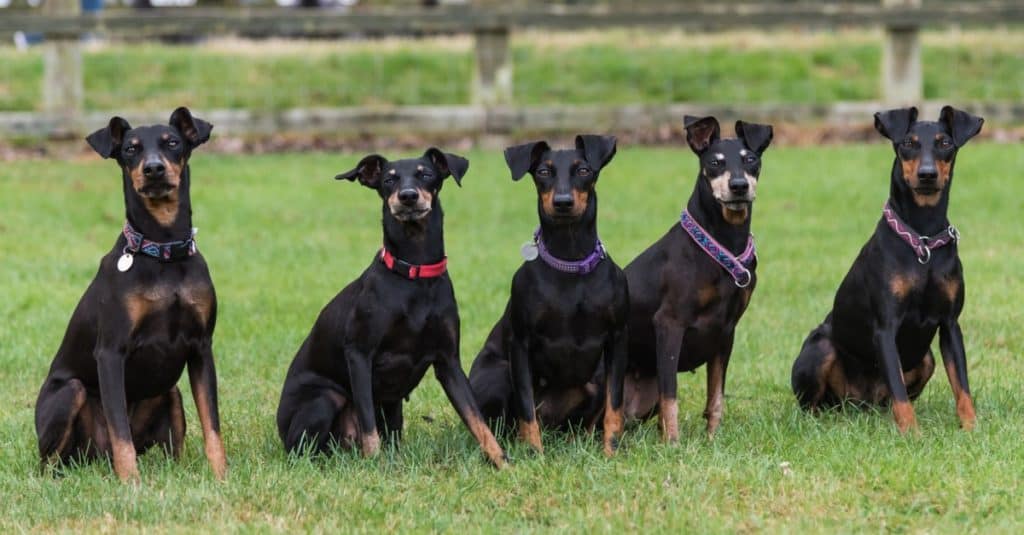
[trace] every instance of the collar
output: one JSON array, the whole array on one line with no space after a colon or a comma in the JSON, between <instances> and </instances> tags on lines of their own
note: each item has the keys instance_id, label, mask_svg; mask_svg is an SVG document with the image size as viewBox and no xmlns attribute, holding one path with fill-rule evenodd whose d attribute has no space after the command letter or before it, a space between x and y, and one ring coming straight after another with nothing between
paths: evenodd
<instances>
[{"instance_id":1,"label":"collar","mask_svg":"<svg viewBox=\"0 0 1024 535\"><path fill-rule=\"evenodd\" d=\"M447 257L444 257L439 263L418 265L410 264L394 256L383 246L380 255L381 262L391 271L408 279L413 280L439 277L446 273L447 261Z\"/></svg>"},{"instance_id":2,"label":"collar","mask_svg":"<svg viewBox=\"0 0 1024 535\"><path fill-rule=\"evenodd\" d=\"M598 265L607 255L602 243L598 237L594 251L584 259L577 261L566 261L553 256L544 244L541 234L541 229L539 226L534 234L534 244L536 245L538 256L549 266L559 271L572 274L585 275L595 270Z\"/></svg>"},{"instance_id":3,"label":"collar","mask_svg":"<svg viewBox=\"0 0 1024 535\"><path fill-rule=\"evenodd\" d=\"M733 255L729 250L720 244L689 214L687 210L683 210L680 217L680 223L683 228L703 251L730 274L738 287L745 288L751 283L753 277L750 269L756 259L756 253L753 234L748 235L746 248L738 257Z\"/></svg>"},{"instance_id":4,"label":"collar","mask_svg":"<svg viewBox=\"0 0 1024 535\"><path fill-rule=\"evenodd\" d=\"M126 255L144 254L164 262L179 260L192 256L197 253L197 248L195 238L198 229L193 227L188 238L180 241L164 242L156 242L145 238L143 234L139 232L126 220L123 229L123 234L128 242L123 251Z\"/></svg>"},{"instance_id":5,"label":"collar","mask_svg":"<svg viewBox=\"0 0 1024 535\"><path fill-rule=\"evenodd\" d=\"M889 227L906 243L912 248L920 264L926 264L930 261L932 250L940 248L951 243L957 243L960 238L959 232L951 223L944 231L934 236L927 236L919 234L903 221L896 213L888 201L883 208L883 218Z\"/></svg>"}]
</instances>

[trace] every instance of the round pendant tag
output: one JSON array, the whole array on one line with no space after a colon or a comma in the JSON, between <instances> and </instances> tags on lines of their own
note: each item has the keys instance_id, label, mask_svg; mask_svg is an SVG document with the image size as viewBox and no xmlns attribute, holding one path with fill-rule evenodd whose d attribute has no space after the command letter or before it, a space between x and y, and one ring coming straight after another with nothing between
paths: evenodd
<instances>
[{"instance_id":1,"label":"round pendant tag","mask_svg":"<svg viewBox=\"0 0 1024 535\"><path fill-rule=\"evenodd\" d=\"M117 263L117 269L121 272L126 272L132 267L134 258L131 253L124 253L119 259Z\"/></svg>"},{"instance_id":2,"label":"round pendant tag","mask_svg":"<svg viewBox=\"0 0 1024 535\"><path fill-rule=\"evenodd\" d=\"M527 261L531 261L535 260L538 256L538 249L536 243L532 242L525 242L521 247L521 254L523 258Z\"/></svg>"}]
</instances>

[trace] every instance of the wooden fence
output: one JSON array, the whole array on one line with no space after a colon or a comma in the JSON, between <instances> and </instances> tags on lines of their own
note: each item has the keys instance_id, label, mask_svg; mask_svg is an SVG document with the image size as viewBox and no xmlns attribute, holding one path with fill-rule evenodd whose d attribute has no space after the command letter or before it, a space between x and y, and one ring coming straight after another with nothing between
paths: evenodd
<instances>
[{"instance_id":1,"label":"wooden fence","mask_svg":"<svg viewBox=\"0 0 1024 535\"><path fill-rule=\"evenodd\" d=\"M475 41L476 71L472 81L472 105L462 106L299 110L263 113L258 110L222 110L235 134L261 133L270 128L318 125L326 131L357 127L370 134L421 123L427 133L431 127L479 133L501 133L513 129L537 131L565 130L607 121L624 128L640 128L658 124L658 116L683 110L696 112L716 107L697 103L659 106L564 106L516 107L512 101L513 87L509 35L518 28L544 28L560 31L615 27L679 28L704 32L746 28L769 29L782 27L825 28L846 27L885 28L880 79L883 101L827 105L727 106L728 110L756 119L812 117L820 122L844 122L850 111L923 102L920 28L954 25L989 27L996 24L1024 23L1024 1L924 2L920 0L882 0L878 3L831 2L685 3L648 3L616 2L595 5L505 4L487 0L467 5L420 8L357 10L253 8L208 8L80 13L79 0L48 0L42 13L12 12L0 16L0 39L19 31L40 33L46 40L43 111L39 113L0 113L0 134L34 136L76 135L95 120L84 113L80 35L103 35L119 40L231 34L268 37L343 37L347 35L376 35L473 34ZM1019 122L1024 112L1018 105L974 103L973 107L999 113L1002 121Z\"/></svg>"}]
</instances>

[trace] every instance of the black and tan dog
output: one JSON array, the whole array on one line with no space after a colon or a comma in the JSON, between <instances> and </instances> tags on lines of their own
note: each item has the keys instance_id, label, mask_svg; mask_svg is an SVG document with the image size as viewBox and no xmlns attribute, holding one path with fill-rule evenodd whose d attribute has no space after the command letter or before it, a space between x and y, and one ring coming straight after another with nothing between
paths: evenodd
<instances>
[{"instance_id":1,"label":"black and tan dog","mask_svg":"<svg viewBox=\"0 0 1024 535\"><path fill-rule=\"evenodd\" d=\"M700 167L695 187L680 221L625 268L631 296L629 365L625 382L625 413L628 418L646 419L658 411L663 438L668 442L678 441L677 372L693 370L707 362L707 401L705 413L708 434L712 436L721 422L726 372L733 347L735 329L748 304L756 284L756 257L750 232L752 212L761 165L761 157L773 137L773 127L739 121L735 127L738 139L721 139L719 123L714 117L685 117L688 144L699 157Z\"/></svg>"},{"instance_id":2,"label":"black and tan dog","mask_svg":"<svg viewBox=\"0 0 1024 535\"><path fill-rule=\"evenodd\" d=\"M191 218L189 157L195 148L208 140L212 126L181 107L172 114L169 124L133 128L121 117L112 117L108 126L88 136L87 141L104 158L114 158L121 168L127 221L112 250L101 260L98 272L77 306L37 400L36 421L39 451L44 463L112 456L115 471L122 480L138 480L136 455L158 444L177 457L182 449L186 426L181 395L176 385L186 365L204 436L206 454L216 477L223 478L226 472L225 455L220 435L212 341L216 317L216 298L207 265L195 246Z\"/></svg>"},{"instance_id":3,"label":"black and tan dog","mask_svg":"<svg viewBox=\"0 0 1024 535\"><path fill-rule=\"evenodd\" d=\"M504 153L514 181L530 172L537 188L540 225L532 243L524 247L525 262L514 275L508 306L471 367L470 377L475 397L488 420L518 421L520 437L538 451L543 451L539 426L564 429L571 426L594 428L603 414L604 450L607 455L613 455L622 429L622 376L626 361L628 293L624 274L603 249L596 230L597 198L595 187L600 172L612 159L616 150L615 137L577 135L575 150L553 150L543 141L508 148Z\"/></svg>"},{"instance_id":4,"label":"black and tan dog","mask_svg":"<svg viewBox=\"0 0 1024 535\"><path fill-rule=\"evenodd\" d=\"M933 373L935 364L930 345L938 331L943 359L963 429L974 428L975 413L968 382L964 345L958 318L964 303L962 268L957 252L958 233L946 218L956 153L968 140L980 132L984 120L948 106L941 110L939 121L917 121L917 108L898 109L875 114L875 129L892 141L896 156L892 168L889 200L875 229L837 291L831 313L807 338L792 370L792 387L802 407L810 410L838 405L845 401L876 405L890 403L897 426L902 433L917 425L911 401L918 396Z\"/></svg>"},{"instance_id":5,"label":"black and tan dog","mask_svg":"<svg viewBox=\"0 0 1024 535\"><path fill-rule=\"evenodd\" d=\"M335 178L356 181L377 192L383 201L384 244L367 269L326 305L292 362L285 381L277 414L278 433L289 453L309 448L320 454L334 447L360 447L364 456L374 455L380 447L380 432L397 444L403 428L403 400L413 391L431 365L447 396L492 463L501 468L507 460L477 408L459 358L460 320L451 280L446 270L442 209L438 198L444 180L451 175L459 184L470 164L466 159L431 147L421 158L390 161L379 155L367 156L353 169Z\"/></svg>"}]
</instances>

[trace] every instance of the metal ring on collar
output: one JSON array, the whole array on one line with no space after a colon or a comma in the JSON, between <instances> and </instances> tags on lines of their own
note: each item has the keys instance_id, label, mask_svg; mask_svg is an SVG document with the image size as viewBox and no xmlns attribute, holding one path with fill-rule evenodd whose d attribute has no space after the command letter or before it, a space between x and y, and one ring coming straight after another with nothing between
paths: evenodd
<instances>
[{"instance_id":1,"label":"metal ring on collar","mask_svg":"<svg viewBox=\"0 0 1024 535\"><path fill-rule=\"evenodd\" d=\"M917 258L918 262L923 265L929 263L931 256L931 250L926 244L923 248L925 253L923 257L919 255Z\"/></svg>"},{"instance_id":2,"label":"metal ring on collar","mask_svg":"<svg viewBox=\"0 0 1024 535\"><path fill-rule=\"evenodd\" d=\"M752 280L752 275L749 270L745 270L746 277L745 282L741 284L738 279L734 279L734 282L738 288L746 288L751 284Z\"/></svg>"}]
</instances>

